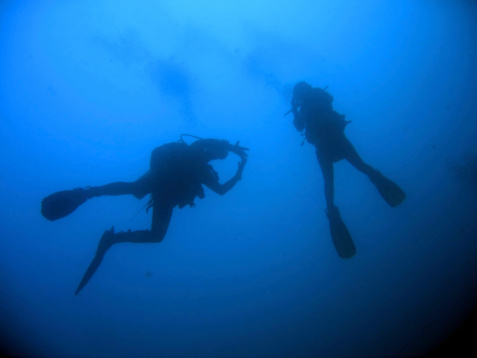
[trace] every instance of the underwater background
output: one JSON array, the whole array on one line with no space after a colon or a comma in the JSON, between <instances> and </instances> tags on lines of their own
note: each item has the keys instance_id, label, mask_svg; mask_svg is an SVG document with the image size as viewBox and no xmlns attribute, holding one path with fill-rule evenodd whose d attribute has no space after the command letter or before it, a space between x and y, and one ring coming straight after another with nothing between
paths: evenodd
<instances>
[{"instance_id":1,"label":"underwater background","mask_svg":"<svg viewBox=\"0 0 477 358\"><path fill-rule=\"evenodd\" d=\"M57 357L405 357L459 349L471 331L458 329L472 317L477 297L477 6L474 1L378 0L354 1L236 1L4 0L0 2L0 238L1 350L10 355ZM151 212L140 211L148 200L125 196L94 198L63 219L49 223L40 213L41 199L55 191L136 179L148 169L150 152L159 145L179 140L180 133L237 141L250 149L242 180L223 197L209 191L195 208L175 209L166 238L159 244L115 244L88 285L75 297L74 292L93 255L102 232L114 226L117 231L150 228ZM335 164L335 199L358 250L355 258L341 260L333 247L324 208L323 180L313 149L294 128L288 112L293 85L302 80L327 89L334 97L334 109L352 121L345 132L364 160L400 185L408 194L402 206L390 208L367 178L345 161ZM239 157L232 155L215 165L222 182L234 175Z\"/></svg>"}]
</instances>

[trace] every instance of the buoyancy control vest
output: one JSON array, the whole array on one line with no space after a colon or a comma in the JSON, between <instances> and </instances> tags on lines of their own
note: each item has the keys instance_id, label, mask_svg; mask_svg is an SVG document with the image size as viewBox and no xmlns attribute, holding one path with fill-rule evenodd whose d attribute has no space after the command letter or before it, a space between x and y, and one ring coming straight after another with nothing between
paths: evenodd
<instances>
[{"instance_id":1,"label":"buoyancy control vest","mask_svg":"<svg viewBox=\"0 0 477 358\"><path fill-rule=\"evenodd\" d=\"M333 100L333 96L323 89L319 88L312 88L311 92L303 101L298 115L298 119L295 119L295 122L300 123L305 131L305 135L308 141L315 144L319 141L332 140L337 136L342 135L346 126L350 122L345 120L345 116L333 110L332 104Z\"/></svg>"},{"instance_id":2,"label":"buoyancy control vest","mask_svg":"<svg viewBox=\"0 0 477 358\"><path fill-rule=\"evenodd\" d=\"M157 188L152 195L152 200L171 200L181 208L187 205L191 206L195 206L194 201L195 197L204 198L204 190L201 183L211 176L218 181L218 175L211 165L200 160L196 150L184 142L172 142L160 146L154 149L151 154L150 165L150 170L158 179L156 184Z\"/></svg>"}]
</instances>

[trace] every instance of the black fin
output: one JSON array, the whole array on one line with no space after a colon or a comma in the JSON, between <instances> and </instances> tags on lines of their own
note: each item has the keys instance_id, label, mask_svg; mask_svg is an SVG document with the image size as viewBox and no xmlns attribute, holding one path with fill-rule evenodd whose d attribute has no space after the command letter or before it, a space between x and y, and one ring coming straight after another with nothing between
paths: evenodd
<instances>
[{"instance_id":1,"label":"black fin","mask_svg":"<svg viewBox=\"0 0 477 358\"><path fill-rule=\"evenodd\" d=\"M350 234L347 228L340 215L339 211L337 207L333 207L332 209L327 210L327 214L329 221L330 231L333 243L337 252L340 257L344 259L353 257L356 253L356 249Z\"/></svg>"},{"instance_id":2,"label":"black fin","mask_svg":"<svg viewBox=\"0 0 477 358\"><path fill-rule=\"evenodd\" d=\"M369 177L378 190L380 194L383 198L391 207L395 207L401 204L404 200L406 195L402 189L396 184L387 178L383 176L380 172L376 171L377 172Z\"/></svg>"},{"instance_id":3,"label":"black fin","mask_svg":"<svg viewBox=\"0 0 477 358\"><path fill-rule=\"evenodd\" d=\"M41 212L44 217L49 220L52 221L65 217L73 212L82 204L88 199L87 191L84 189L78 188L80 189L69 190L57 192L46 197L42 200L41 207Z\"/></svg>"},{"instance_id":4,"label":"black fin","mask_svg":"<svg viewBox=\"0 0 477 358\"><path fill-rule=\"evenodd\" d=\"M87 284L94 274L101 263L105 254L110 247L114 244L114 226L111 229L104 232L101 238L97 248L96 254L85 273L75 293L76 296L83 287Z\"/></svg>"}]
</instances>

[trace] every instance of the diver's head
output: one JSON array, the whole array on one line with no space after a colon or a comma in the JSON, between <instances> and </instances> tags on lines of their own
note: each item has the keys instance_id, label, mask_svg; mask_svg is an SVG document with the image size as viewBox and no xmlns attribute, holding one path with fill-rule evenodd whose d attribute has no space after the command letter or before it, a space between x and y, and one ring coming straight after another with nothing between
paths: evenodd
<instances>
[{"instance_id":1,"label":"diver's head","mask_svg":"<svg viewBox=\"0 0 477 358\"><path fill-rule=\"evenodd\" d=\"M294 100L299 101L300 101L306 98L310 93L312 89L312 86L307 83L303 81L297 83L294 87L293 92L293 96Z\"/></svg>"},{"instance_id":2,"label":"diver's head","mask_svg":"<svg viewBox=\"0 0 477 358\"><path fill-rule=\"evenodd\" d=\"M215 160L220 159L224 159L227 157L230 146L229 142L225 140L211 139L200 139L190 144L190 147L198 151L203 158L207 161Z\"/></svg>"}]
</instances>

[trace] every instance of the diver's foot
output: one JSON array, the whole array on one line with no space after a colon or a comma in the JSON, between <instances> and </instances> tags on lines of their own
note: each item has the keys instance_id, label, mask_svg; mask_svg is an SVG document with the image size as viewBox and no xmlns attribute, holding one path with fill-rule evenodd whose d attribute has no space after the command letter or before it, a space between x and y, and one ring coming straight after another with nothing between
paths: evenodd
<instances>
[{"instance_id":1,"label":"diver's foot","mask_svg":"<svg viewBox=\"0 0 477 358\"><path fill-rule=\"evenodd\" d=\"M93 198L93 192L91 188L92 187L86 187L82 188L76 188L72 190L71 189L71 194L76 197L76 200L80 201L83 203L89 199Z\"/></svg>"},{"instance_id":2,"label":"diver's foot","mask_svg":"<svg viewBox=\"0 0 477 358\"><path fill-rule=\"evenodd\" d=\"M332 238L333 243L337 252L340 257L344 259L353 257L356 253L356 249L350 234L346 226L341 217L338 209L335 205L326 209L326 213L329 220L330 233Z\"/></svg>"},{"instance_id":3,"label":"diver's foot","mask_svg":"<svg viewBox=\"0 0 477 358\"><path fill-rule=\"evenodd\" d=\"M401 204L404 200L406 195L402 189L396 184L387 178L377 170L373 170L375 171L369 175L369 178L376 187L383 198L391 207L395 207Z\"/></svg>"},{"instance_id":4,"label":"diver's foot","mask_svg":"<svg viewBox=\"0 0 477 358\"><path fill-rule=\"evenodd\" d=\"M76 189L59 191L48 196L43 199L41 205L41 209L42 215L46 218L51 221L57 220L64 217L69 215L74 212L77 208L85 202L91 197L85 189L80 188L76 188Z\"/></svg>"},{"instance_id":5,"label":"diver's foot","mask_svg":"<svg viewBox=\"0 0 477 358\"><path fill-rule=\"evenodd\" d=\"M106 230L103 234L98 245L97 252L98 253L104 254L115 242L115 236L114 225L110 230Z\"/></svg>"},{"instance_id":6,"label":"diver's foot","mask_svg":"<svg viewBox=\"0 0 477 358\"><path fill-rule=\"evenodd\" d=\"M89 281L94 274L101 263L105 254L110 247L115 243L115 237L114 226L110 230L106 230L103 234L98 245L97 250L95 256L90 264L81 281L75 293L76 296L80 291Z\"/></svg>"}]
</instances>

